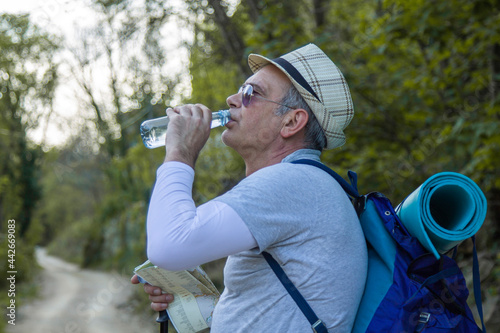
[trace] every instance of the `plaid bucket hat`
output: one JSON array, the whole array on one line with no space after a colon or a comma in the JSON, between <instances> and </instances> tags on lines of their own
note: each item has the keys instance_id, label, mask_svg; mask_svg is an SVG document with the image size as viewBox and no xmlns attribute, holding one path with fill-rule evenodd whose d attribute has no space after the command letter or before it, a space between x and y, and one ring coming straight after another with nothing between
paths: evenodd
<instances>
[{"instance_id":1,"label":"plaid bucket hat","mask_svg":"<svg viewBox=\"0 0 500 333\"><path fill-rule=\"evenodd\" d=\"M354 115L353 105L349 89L345 78L337 67L320 48L313 44L309 44L272 60L258 54L250 54L248 58L249 67L254 73L266 65L272 64L285 73L309 106L321 125L327 140L326 150L342 146L346 140L343 130L347 127Z\"/></svg>"}]
</instances>

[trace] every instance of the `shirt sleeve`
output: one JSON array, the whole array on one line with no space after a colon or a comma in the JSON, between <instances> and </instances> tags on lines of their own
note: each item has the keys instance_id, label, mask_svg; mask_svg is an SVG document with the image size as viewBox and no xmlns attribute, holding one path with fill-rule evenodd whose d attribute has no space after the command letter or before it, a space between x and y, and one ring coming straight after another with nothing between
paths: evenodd
<instances>
[{"instance_id":1,"label":"shirt sleeve","mask_svg":"<svg viewBox=\"0 0 500 333\"><path fill-rule=\"evenodd\" d=\"M246 225L233 208L223 202L215 201L210 201L197 208L192 198L192 186L194 178L194 170L187 165L179 162L167 162L160 167L157 172L157 179L150 202L147 219L147 255L152 263L167 270L180 270L189 269L201 264L233 254L256 247L257 243Z\"/></svg>"}]
</instances>

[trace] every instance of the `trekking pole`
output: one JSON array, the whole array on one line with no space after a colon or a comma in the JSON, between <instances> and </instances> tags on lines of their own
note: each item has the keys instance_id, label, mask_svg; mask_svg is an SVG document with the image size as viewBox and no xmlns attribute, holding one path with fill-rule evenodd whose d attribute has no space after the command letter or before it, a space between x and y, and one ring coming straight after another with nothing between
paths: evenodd
<instances>
[{"instance_id":1,"label":"trekking pole","mask_svg":"<svg viewBox=\"0 0 500 333\"><path fill-rule=\"evenodd\" d=\"M157 320L156 318L156 322L160 323L160 333L168 333L168 325L169 317L167 312L165 311L167 310L162 310L163 311L160 311Z\"/></svg>"}]
</instances>

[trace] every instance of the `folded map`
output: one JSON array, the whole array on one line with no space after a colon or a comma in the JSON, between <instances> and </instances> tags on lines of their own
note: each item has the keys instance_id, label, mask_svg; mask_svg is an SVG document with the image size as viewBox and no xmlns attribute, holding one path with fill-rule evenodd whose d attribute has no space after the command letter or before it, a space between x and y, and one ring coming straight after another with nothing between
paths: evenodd
<instances>
[{"instance_id":1,"label":"folded map","mask_svg":"<svg viewBox=\"0 0 500 333\"><path fill-rule=\"evenodd\" d=\"M160 287L165 293L174 294L174 301L170 303L167 312L174 327L178 333L194 333L208 331L211 324L212 316L215 306L219 300L220 294L206 273L199 266L192 270L178 271L168 271L153 265L149 260L134 269L134 273L138 275L143 281L155 286Z\"/></svg>"}]
</instances>

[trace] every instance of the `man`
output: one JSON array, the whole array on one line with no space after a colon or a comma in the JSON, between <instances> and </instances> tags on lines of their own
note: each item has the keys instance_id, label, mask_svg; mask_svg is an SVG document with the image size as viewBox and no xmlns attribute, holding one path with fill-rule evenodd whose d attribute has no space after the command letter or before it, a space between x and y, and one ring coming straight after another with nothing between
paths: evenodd
<instances>
[{"instance_id":1,"label":"man","mask_svg":"<svg viewBox=\"0 0 500 333\"><path fill-rule=\"evenodd\" d=\"M332 332L350 332L364 288L367 266L366 246L356 213L344 192L331 176L317 167L288 163L300 159L318 160L322 149L333 149L345 143L343 130L353 117L352 101L344 77L330 59L316 45L310 44L273 60L255 54L249 55L249 64L254 74L247 80L238 93L227 98L232 118L222 136L223 142L241 155L246 165L246 177L230 191L196 208L191 195L196 157L210 135L211 110L202 105L188 105L166 110L170 120L167 134L165 163L158 169L156 185L152 196L147 220L148 256L153 263L168 270L182 270L220 258L228 256L224 272L225 289L213 313L212 332L308 332L312 327L261 255L264 250L275 258L318 316ZM172 300L172 295L161 295L160 289L146 284L145 291L150 295L153 310L164 310ZM134 275L133 283L139 282Z\"/></svg>"}]
</instances>

